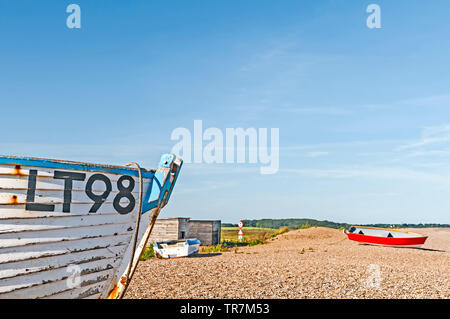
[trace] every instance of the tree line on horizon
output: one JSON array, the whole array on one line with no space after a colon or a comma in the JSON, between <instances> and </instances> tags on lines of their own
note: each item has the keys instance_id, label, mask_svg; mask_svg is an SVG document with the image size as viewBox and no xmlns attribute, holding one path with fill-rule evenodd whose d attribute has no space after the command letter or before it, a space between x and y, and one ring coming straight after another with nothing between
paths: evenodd
<instances>
[{"instance_id":1,"label":"tree line on horizon","mask_svg":"<svg viewBox=\"0 0 450 319\"><path fill-rule=\"evenodd\" d=\"M313 219L305 218L298 219L294 218L287 219L264 219L254 220L246 219L242 220L244 227L250 227L267 228L278 229L281 227L287 227L293 229L298 229L305 225L313 226L326 227L338 229L343 228L347 228L355 224L342 223L338 223L326 220L322 221ZM402 224L365 224L359 226L366 226L375 227L388 228L392 226L403 228L423 228L450 227L450 224L425 223L413 224L404 223ZM227 223L222 223L222 227L237 227L237 224Z\"/></svg>"}]
</instances>

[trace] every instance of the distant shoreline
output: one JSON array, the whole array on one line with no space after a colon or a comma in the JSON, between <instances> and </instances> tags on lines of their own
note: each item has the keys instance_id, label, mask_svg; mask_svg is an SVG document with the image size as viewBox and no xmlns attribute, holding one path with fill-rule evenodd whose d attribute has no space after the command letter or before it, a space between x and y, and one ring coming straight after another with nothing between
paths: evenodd
<instances>
[{"instance_id":1,"label":"distant shoreline","mask_svg":"<svg viewBox=\"0 0 450 319\"><path fill-rule=\"evenodd\" d=\"M277 229L281 227L287 227L297 229L305 225L312 226L317 226L333 228L337 229L342 228L346 228L355 225L375 227L388 228L393 226L396 228L450 228L450 224L428 223L410 224L406 223L398 224L387 224L383 223L365 224L358 224L340 223L324 220L318 220L306 218L289 218L285 219L256 219L258 220L243 219L244 227L256 227ZM237 224L229 223L222 223L222 227L237 227Z\"/></svg>"}]
</instances>

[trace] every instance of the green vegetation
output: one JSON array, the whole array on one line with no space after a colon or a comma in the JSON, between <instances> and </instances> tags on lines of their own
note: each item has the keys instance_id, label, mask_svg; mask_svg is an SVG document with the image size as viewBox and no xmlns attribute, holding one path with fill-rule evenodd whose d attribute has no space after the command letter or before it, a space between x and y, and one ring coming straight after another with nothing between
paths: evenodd
<instances>
[{"instance_id":1,"label":"green vegetation","mask_svg":"<svg viewBox=\"0 0 450 319\"><path fill-rule=\"evenodd\" d=\"M199 253L215 253L229 251L230 249L229 245L226 244L226 243L222 243L214 246L201 246L199 249Z\"/></svg>"},{"instance_id":2,"label":"green vegetation","mask_svg":"<svg viewBox=\"0 0 450 319\"><path fill-rule=\"evenodd\" d=\"M257 239L256 238L252 240L248 243L248 246L253 246L263 244L265 243L265 240Z\"/></svg>"},{"instance_id":3,"label":"green vegetation","mask_svg":"<svg viewBox=\"0 0 450 319\"><path fill-rule=\"evenodd\" d=\"M333 228L346 227L351 225L344 223L336 223L328 221L320 221L312 219L272 219L250 220L243 220L244 226L244 230L250 228L248 227L255 228L278 229L282 227L287 227L290 229L303 229L308 228L314 226L328 227ZM227 228L231 228L225 226L230 226L234 227L238 225L226 224L222 224Z\"/></svg>"},{"instance_id":4,"label":"green vegetation","mask_svg":"<svg viewBox=\"0 0 450 319\"><path fill-rule=\"evenodd\" d=\"M244 226L244 236L247 229L260 229L262 228L270 230L279 229L284 226L290 229L302 229L315 226L322 227L326 227L338 229L342 229L350 227L353 224L343 223L337 223L325 220L323 221L312 219L296 219L293 218L289 219L271 219L249 220L243 220ZM450 227L450 224L410 224L405 223L394 225L395 227L406 228ZM363 225L357 224L361 226L366 226L388 228L393 224L367 224ZM223 228L229 229L233 228L237 229L236 224L222 223Z\"/></svg>"},{"instance_id":5,"label":"green vegetation","mask_svg":"<svg viewBox=\"0 0 450 319\"><path fill-rule=\"evenodd\" d=\"M244 233L242 241L238 241L238 234L239 228L234 226L230 227L221 227L221 239L222 243L216 246L206 248L202 251L220 249L220 251L228 251L223 249L235 248L242 246L253 246L263 244L269 239L279 235L290 231L291 229L285 226L276 229L260 227L245 227L243 230Z\"/></svg>"},{"instance_id":6,"label":"green vegetation","mask_svg":"<svg viewBox=\"0 0 450 319\"><path fill-rule=\"evenodd\" d=\"M277 235L279 235L287 232L291 230L287 227L285 226L283 226L283 228L282 226L276 234Z\"/></svg>"},{"instance_id":7,"label":"green vegetation","mask_svg":"<svg viewBox=\"0 0 450 319\"><path fill-rule=\"evenodd\" d=\"M271 237L272 234L276 232L276 230L268 228L252 227L245 227L244 231L243 242L249 242L255 239L263 240ZM221 241L238 242L238 235L239 227L221 227Z\"/></svg>"},{"instance_id":8,"label":"green vegetation","mask_svg":"<svg viewBox=\"0 0 450 319\"><path fill-rule=\"evenodd\" d=\"M154 251L153 248L153 244L150 244L150 246L145 248L143 252L140 257L140 260L147 260L151 258L155 257Z\"/></svg>"},{"instance_id":9,"label":"green vegetation","mask_svg":"<svg viewBox=\"0 0 450 319\"><path fill-rule=\"evenodd\" d=\"M312 227L307 221L305 225L304 223L303 225L298 228L300 229L307 229Z\"/></svg>"}]
</instances>

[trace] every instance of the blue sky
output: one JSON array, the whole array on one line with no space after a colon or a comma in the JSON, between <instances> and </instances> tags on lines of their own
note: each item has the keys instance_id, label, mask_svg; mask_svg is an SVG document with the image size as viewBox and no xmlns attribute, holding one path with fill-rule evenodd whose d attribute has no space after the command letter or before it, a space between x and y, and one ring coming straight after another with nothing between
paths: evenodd
<instances>
[{"instance_id":1,"label":"blue sky","mask_svg":"<svg viewBox=\"0 0 450 319\"><path fill-rule=\"evenodd\" d=\"M155 167L161 154L170 151L175 142L170 140L171 133L177 126L192 129L194 120L202 120L204 128L280 128L280 169L276 175L259 175L259 164L185 164L171 201L161 216L185 216L234 222L244 218L272 218L305 217L353 223L450 222L450 41L449 2L445 0L344 1L48 1L0 0L0 103L2 114L0 153L7 155L33 156L115 164L137 161L147 167ZM382 29L368 29L366 7L372 3L380 4ZM68 29L66 8L71 2L81 6L81 29Z\"/></svg>"}]
</instances>

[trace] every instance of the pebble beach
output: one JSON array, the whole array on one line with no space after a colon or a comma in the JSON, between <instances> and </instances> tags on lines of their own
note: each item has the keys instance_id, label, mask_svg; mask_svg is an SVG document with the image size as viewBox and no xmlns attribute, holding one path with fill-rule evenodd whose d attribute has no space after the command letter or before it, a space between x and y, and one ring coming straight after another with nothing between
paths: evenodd
<instances>
[{"instance_id":1,"label":"pebble beach","mask_svg":"<svg viewBox=\"0 0 450 319\"><path fill-rule=\"evenodd\" d=\"M271 298L335 298L339 299L356 298L387 298L391 299L432 298L450 298L450 228L431 228L410 230L429 236L423 248L400 248L366 245L348 240L346 235L336 229L314 227L306 229L291 231L269 240L266 244L249 247L241 247L220 253L201 253L192 257L175 259L162 259L154 258L140 262L124 298L178 299L183 298L252 298L256 299Z\"/></svg>"}]
</instances>

